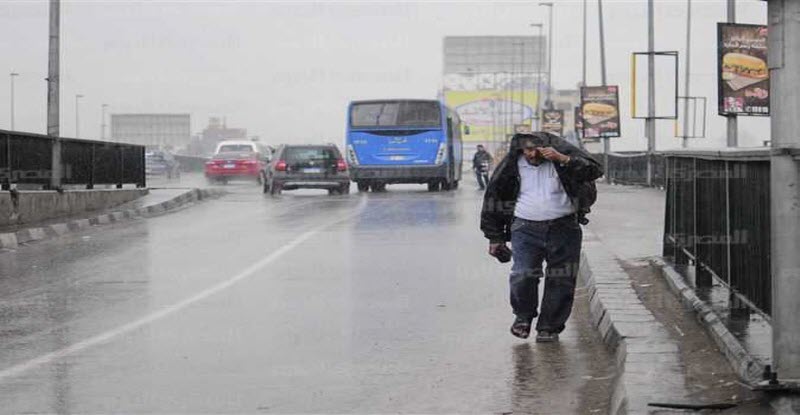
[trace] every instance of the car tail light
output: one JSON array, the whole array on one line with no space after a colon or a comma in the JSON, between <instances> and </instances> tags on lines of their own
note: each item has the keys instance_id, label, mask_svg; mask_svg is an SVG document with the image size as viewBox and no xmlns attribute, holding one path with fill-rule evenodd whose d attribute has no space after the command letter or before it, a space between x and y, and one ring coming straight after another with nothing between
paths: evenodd
<instances>
[{"instance_id":1,"label":"car tail light","mask_svg":"<svg viewBox=\"0 0 800 415\"><path fill-rule=\"evenodd\" d=\"M337 162L337 171L342 172L347 171L347 165L343 159L338 159Z\"/></svg>"},{"instance_id":2,"label":"car tail light","mask_svg":"<svg viewBox=\"0 0 800 415\"><path fill-rule=\"evenodd\" d=\"M287 164L285 161L281 160L277 162L275 168L278 171L286 171L287 169Z\"/></svg>"}]
</instances>

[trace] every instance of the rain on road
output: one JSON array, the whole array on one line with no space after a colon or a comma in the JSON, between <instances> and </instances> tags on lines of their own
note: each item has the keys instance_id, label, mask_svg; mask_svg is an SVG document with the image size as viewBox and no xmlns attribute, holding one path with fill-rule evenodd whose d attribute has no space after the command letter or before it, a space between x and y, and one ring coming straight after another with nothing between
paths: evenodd
<instances>
[{"instance_id":1,"label":"rain on road","mask_svg":"<svg viewBox=\"0 0 800 415\"><path fill-rule=\"evenodd\" d=\"M227 185L231 194L162 216L119 223L0 254L0 390L4 412L21 413L123 412L132 413L374 413L397 412L432 413L603 413L607 410L613 360L588 322L586 291L579 290L574 315L559 344L541 344L515 339L507 331L512 318L507 302L507 268L485 254L486 244L477 228L481 194L469 182L456 192L429 193L416 186L391 186L389 192L332 196L312 191L287 192L281 197L264 196L254 184Z\"/></svg>"}]
</instances>

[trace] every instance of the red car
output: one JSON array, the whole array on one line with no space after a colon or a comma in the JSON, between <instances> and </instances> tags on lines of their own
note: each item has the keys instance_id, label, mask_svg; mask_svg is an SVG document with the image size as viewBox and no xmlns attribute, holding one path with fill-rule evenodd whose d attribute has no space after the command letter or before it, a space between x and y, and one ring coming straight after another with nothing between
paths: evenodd
<instances>
[{"instance_id":1,"label":"red car","mask_svg":"<svg viewBox=\"0 0 800 415\"><path fill-rule=\"evenodd\" d=\"M231 179L251 179L256 181L260 184L263 184L263 172L268 161L258 153L250 152L224 152L216 154L210 161L205 163L205 176L209 182L217 182L226 183Z\"/></svg>"}]
</instances>

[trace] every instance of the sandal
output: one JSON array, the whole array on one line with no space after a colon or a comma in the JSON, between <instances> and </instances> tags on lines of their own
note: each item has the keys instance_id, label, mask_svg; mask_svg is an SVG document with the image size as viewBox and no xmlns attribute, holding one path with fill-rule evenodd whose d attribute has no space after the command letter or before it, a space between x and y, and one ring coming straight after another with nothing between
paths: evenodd
<instances>
[{"instance_id":1,"label":"sandal","mask_svg":"<svg viewBox=\"0 0 800 415\"><path fill-rule=\"evenodd\" d=\"M529 337L531 328L531 320L519 317L516 318L510 329L511 334L519 338L526 339Z\"/></svg>"}]
</instances>

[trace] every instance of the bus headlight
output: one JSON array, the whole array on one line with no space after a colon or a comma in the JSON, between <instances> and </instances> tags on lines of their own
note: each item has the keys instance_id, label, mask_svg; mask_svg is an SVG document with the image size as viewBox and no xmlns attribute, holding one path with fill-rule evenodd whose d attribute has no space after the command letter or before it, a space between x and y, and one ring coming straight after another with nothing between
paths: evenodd
<instances>
[{"instance_id":1,"label":"bus headlight","mask_svg":"<svg viewBox=\"0 0 800 415\"><path fill-rule=\"evenodd\" d=\"M348 160L350 165L353 166L357 166L359 163L357 156L352 145L348 145L347 150Z\"/></svg>"},{"instance_id":2,"label":"bus headlight","mask_svg":"<svg viewBox=\"0 0 800 415\"><path fill-rule=\"evenodd\" d=\"M447 150L446 143L440 143L440 144L434 164L438 165L442 163L445 159L447 156Z\"/></svg>"}]
</instances>

